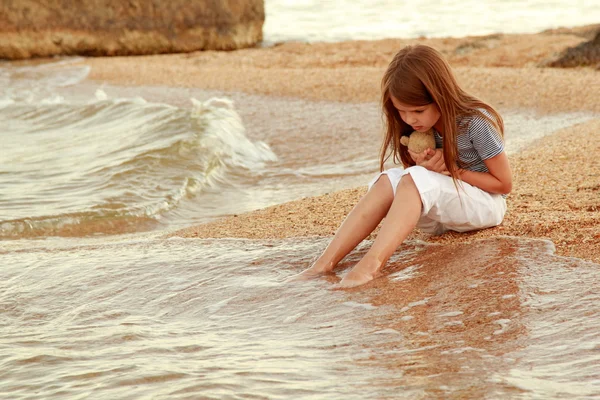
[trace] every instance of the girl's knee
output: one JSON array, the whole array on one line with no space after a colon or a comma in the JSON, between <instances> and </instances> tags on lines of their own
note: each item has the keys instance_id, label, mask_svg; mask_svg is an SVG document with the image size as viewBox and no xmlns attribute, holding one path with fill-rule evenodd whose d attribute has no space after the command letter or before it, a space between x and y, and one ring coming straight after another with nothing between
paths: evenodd
<instances>
[{"instance_id":1,"label":"girl's knee","mask_svg":"<svg viewBox=\"0 0 600 400\"><path fill-rule=\"evenodd\" d=\"M417 196L421 199L421 194L411 174L405 174L400 180L396 188L396 198L400 193L401 197L412 196Z\"/></svg>"},{"instance_id":2,"label":"girl's knee","mask_svg":"<svg viewBox=\"0 0 600 400\"><path fill-rule=\"evenodd\" d=\"M405 189L409 188L412 189L412 188L416 189L416 185L411 175L412 174L405 174L400 180L397 186L397 190Z\"/></svg>"},{"instance_id":3,"label":"girl's knee","mask_svg":"<svg viewBox=\"0 0 600 400\"><path fill-rule=\"evenodd\" d=\"M381 174L377 181L372 185L371 190L382 191L392 191L392 184L391 180L387 174Z\"/></svg>"},{"instance_id":4,"label":"girl's knee","mask_svg":"<svg viewBox=\"0 0 600 400\"><path fill-rule=\"evenodd\" d=\"M391 203L394 197L394 192L391 179L386 174L382 174L376 182L369 188L369 193L372 193L382 200L387 200Z\"/></svg>"}]
</instances>

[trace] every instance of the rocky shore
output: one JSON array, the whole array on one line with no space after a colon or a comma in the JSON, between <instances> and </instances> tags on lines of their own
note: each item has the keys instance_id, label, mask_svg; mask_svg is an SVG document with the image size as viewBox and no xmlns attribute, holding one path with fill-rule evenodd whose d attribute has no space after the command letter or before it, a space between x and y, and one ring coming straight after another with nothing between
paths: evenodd
<instances>
[{"instance_id":1,"label":"rocky shore","mask_svg":"<svg viewBox=\"0 0 600 400\"><path fill-rule=\"evenodd\" d=\"M598 30L598 25L571 29L559 29L533 34L453 38L394 39L375 41L354 41L339 43L285 43L269 48L253 48L224 53L211 51L182 54L149 56L132 58L120 57L86 59L92 69L90 79L124 85L163 85L188 87L357 103L379 101L379 80L392 55L404 45L417 42L431 45L443 52L454 68L459 82L469 92L502 109L516 109L542 115L579 111L596 115L592 119L534 142L528 149L510 157L514 175L514 189L508 198L509 210L505 221L498 227L468 234L448 233L437 237L416 233L411 237L439 243L456 243L497 236L512 236L550 239L556 245L557 255L578 257L598 263L600 259L600 144L597 139L600 130L600 75L594 65L570 69L551 68L547 66L567 51L592 40ZM306 236L330 236L367 188L361 187L316 197L303 199L236 216L231 216L173 233L185 237L226 237L271 238Z\"/></svg>"},{"instance_id":2,"label":"rocky shore","mask_svg":"<svg viewBox=\"0 0 600 400\"><path fill-rule=\"evenodd\" d=\"M16 60L61 55L105 56L187 52L201 50L232 50L257 45L262 39L262 32L265 16L263 0L204 0L157 2L142 0L130 0L126 2L109 0L100 1L92 0L48 0L40 3L25 1L4 2L0 15L0 59Z\"/></svg>"}]
</instances>

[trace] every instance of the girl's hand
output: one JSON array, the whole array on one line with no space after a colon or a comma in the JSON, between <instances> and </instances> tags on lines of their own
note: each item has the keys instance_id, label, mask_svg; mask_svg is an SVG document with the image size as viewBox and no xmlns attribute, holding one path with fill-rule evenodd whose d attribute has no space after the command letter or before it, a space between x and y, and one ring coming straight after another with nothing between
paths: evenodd
<instances>
[{"instance_id":1,"label":"girl's hand","mask_svg":"<svg viewBox=\"0 0 600 400\"><path fill-rule=\"evenodd\" d=\"M450 175L445 165L443 154L443 150L439 149L434 150L430 149L426 149L423 153L415 153L409 150L410 155L417 165L421 166L431 171L439 173L446 175Z\"/></svg>"}]
</instances>

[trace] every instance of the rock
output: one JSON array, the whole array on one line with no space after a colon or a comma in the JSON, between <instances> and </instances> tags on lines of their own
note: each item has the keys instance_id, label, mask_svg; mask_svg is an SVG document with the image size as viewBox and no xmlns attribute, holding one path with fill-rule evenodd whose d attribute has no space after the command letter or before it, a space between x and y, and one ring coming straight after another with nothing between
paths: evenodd
<instances>
[{"instance_id":1,"label":"rock","mask_svg":"<svg viewBox=\"0 0 600 400\"><path fill-rule=\"evenodd\" d=\"M0 11L0 59L22 59L60 55L109 56L185 52L204 50L231 50L253 46L262 40L262 28L265 16L263 0L46 0L42 2L34 0L3 0Z\"/></svg>"},{"instance_id":2,"label":"rock","mask_svg":"<svg viewBox=\"0 0 600 400\"><path fill-rule=\"evenodd\" d=\"M600 30L598 30L592 40L582 43L577 46L569 48L564 51L555 59L545 64L545 66L565 68L585 66L594 66L598 69L600 69Z\"/></svg>"}]
</instances>

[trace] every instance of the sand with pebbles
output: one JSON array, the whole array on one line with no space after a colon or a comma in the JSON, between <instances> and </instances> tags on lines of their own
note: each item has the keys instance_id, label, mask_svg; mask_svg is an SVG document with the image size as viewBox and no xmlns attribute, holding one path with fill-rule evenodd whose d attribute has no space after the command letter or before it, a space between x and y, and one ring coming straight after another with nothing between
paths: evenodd
<instances>
[{"instance_id":1,"label":"sand with pebbles","mask_svg":"<svg viewBox=\"0 0 600 400\"><path fill-rule=\"evenodd\" d=\"M451 38L392 39L375 41L352 41L340 43L285 43L269 48L248 49L231 52L204 52L136 57L91 58L84 61L92 66L91 79L122 85L166 85L304 98L311 100L329 100L345 102L372 102L378 100L380 78L393 54L404 45L412 43L429 44L445 54L465 90L503 109L528 109L541 115L577 111L592 112L598 117L537 141L526 150L510 157L514 175L513 192L508 196L509 211L502 226L467 234L449 233L435 237L416 232L411 237L439 243L462 243L477 239L504 235L548 239L555 243L558 255L571 256L600 263L600 72L592 68L558 69L541 67L565 49L589 40L598 29L597 25L570 29L559 29L533 34ZM365 186L320 196L303 199L236 216L230 216L203 225L189 227L173 234L186 237L221 237L276 238L300 236L331 236L351 208L365 192Z\"/></svg>"}]
</instances>

